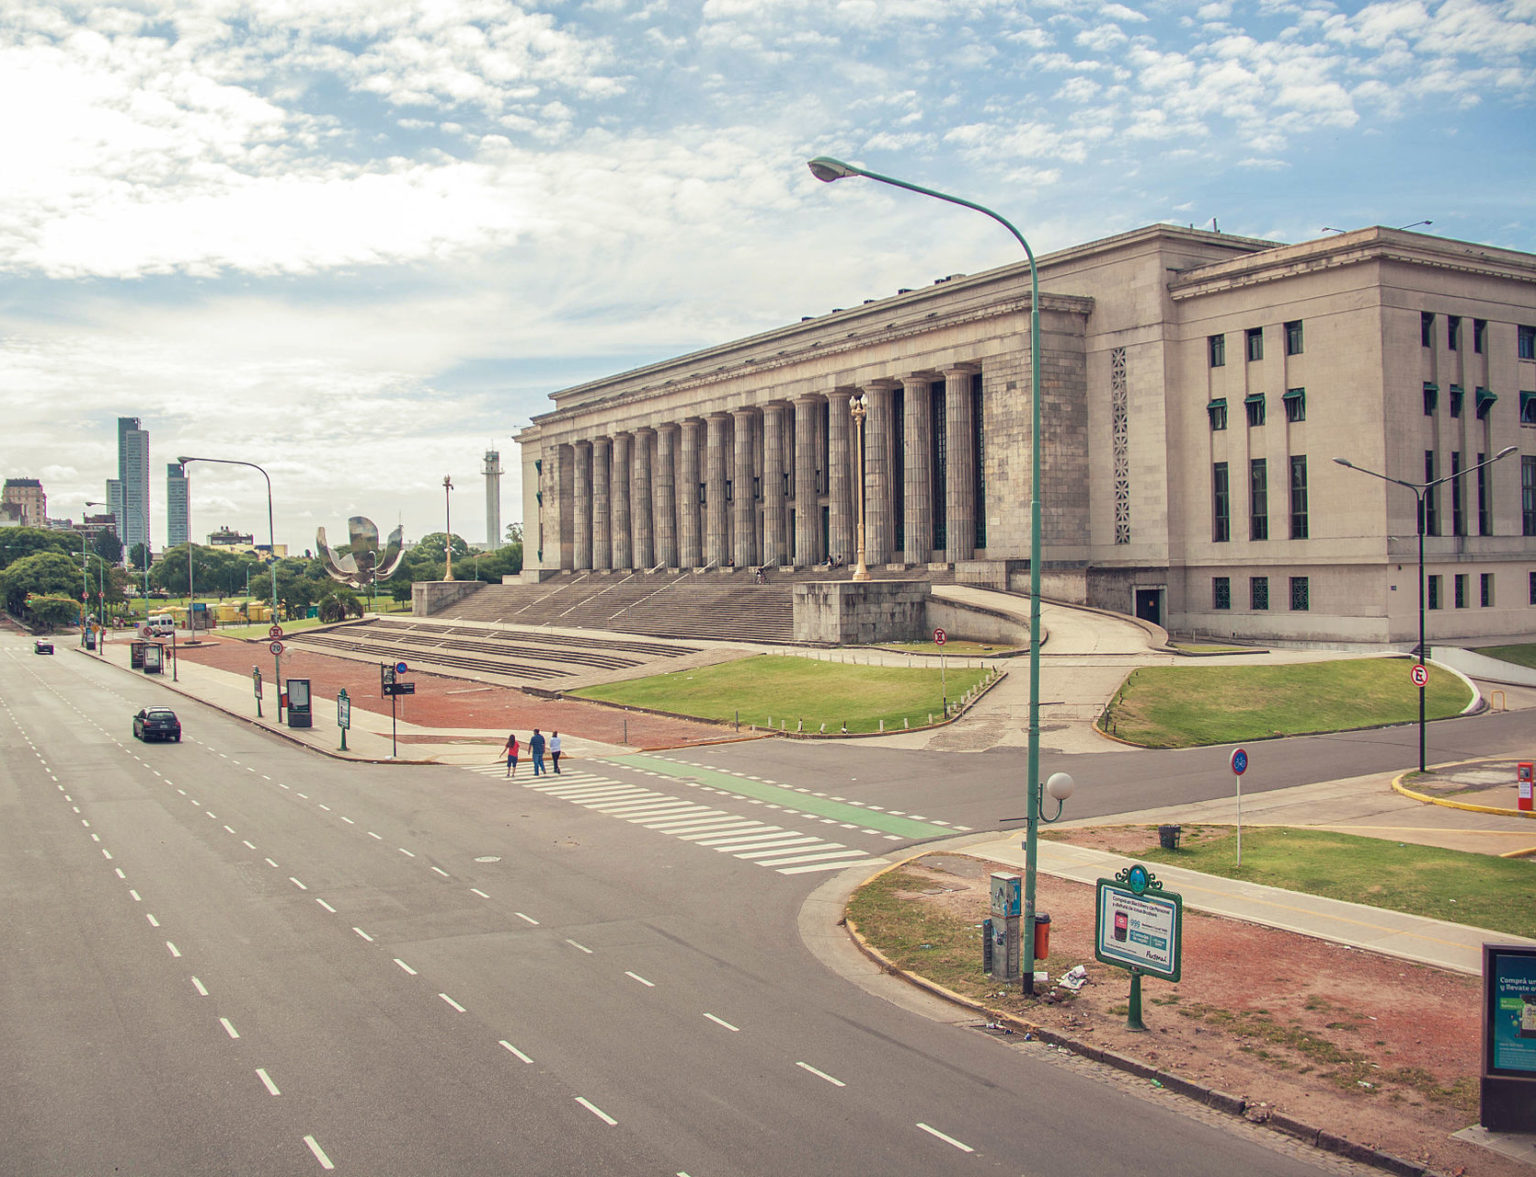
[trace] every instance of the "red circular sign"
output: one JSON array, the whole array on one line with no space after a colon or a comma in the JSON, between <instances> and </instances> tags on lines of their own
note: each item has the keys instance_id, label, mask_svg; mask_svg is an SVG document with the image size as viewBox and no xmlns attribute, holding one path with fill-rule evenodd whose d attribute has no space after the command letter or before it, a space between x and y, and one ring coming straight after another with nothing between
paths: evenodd
<instances>
[{"instance_id":1,"label":"red circular sign","mask_svg":"<svg viewBox=\"0 0 1536 1177\"><path fill-rule=\"evenodd\" d=\"M283 637L283 631L281 625L273 624L269 630L269 637L272 639L278 639Z\"/></svg>"},{"instance_id":2,"label":"red circular sign","mask_svg":"<svg viewBox=\"0 0 1536 1177\"><path fill-rule=\"evenodd\" d=\"M941 646L945 644L947 640L947 636L946 631L942 628L936 628L933 633L933 640L936 644Z\"/></svg>"},{"instance_id":3,"label":"red circular sign","mask_svg":"<svg viewBox=\"0 0 1536 1177\"><path fill-rule=\"evenodd\" d=\"M281 653L283 649L283 644L279 641L275 640L270 643L269 648L270 651L273 655L277 655Z\"/></svg>"},{"instance_id":4,"label":"red circular sign","mask_svg":"<svg viewBox=\"0 0 1536 1177\"><path fill-rule=\"evenodd\" d=\"M1416 664L1412 667L1411 678L1414 685L1421 688L1426 685L1429 677L1427 666L1420 664Z\"/></svg>"}]
</instances>

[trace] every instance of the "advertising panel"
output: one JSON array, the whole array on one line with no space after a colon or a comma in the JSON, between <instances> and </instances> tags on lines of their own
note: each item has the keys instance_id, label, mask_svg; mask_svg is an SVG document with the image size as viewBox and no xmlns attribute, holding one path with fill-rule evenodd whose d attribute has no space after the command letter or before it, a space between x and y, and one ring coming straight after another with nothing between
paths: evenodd
<instances>
[{"instance_id":1,"label":"advertising panel","mask_svg":"<svg viewBox=\"0 0 1536 1177\"><path fill-rule=\"evenodd\" d=\"M1099 879L1097 889L1096 936L1096 958L1102 962L1136 970L1177 982L1181 974L1181 942L1182 902L1180 896L1172 892L1152 891L1138 894L1129 887L1108 879Z\"/></svg>"}]
</instances>

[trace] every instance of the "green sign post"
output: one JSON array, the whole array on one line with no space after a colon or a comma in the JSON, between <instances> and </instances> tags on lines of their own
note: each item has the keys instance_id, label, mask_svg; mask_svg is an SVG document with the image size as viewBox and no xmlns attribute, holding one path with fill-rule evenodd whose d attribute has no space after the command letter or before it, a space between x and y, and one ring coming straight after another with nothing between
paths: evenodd
<instances>
[{"instance_id":1,"label":"green sign post","mask_svg":"<svg viewBox=\"0 0 1536 1177\"><path fill-rule=\"evenodd\" d=\"M1177 983L1181 976L1182 896L1164 890L1161 883L1141 864L1135 864L1110 879L1102 878L1097 881L1095 916L1096 959L1128 970L1131 976L1127 1028L1134 1031L1146 1031L1141 1014L1141 977L1148 974Z\"/></svg>"},{"instance_id":2,"label":"green sign post","mask_svg":"<svg viewBox=\"0 0 1536 1177\"><path fill-rule=\"evenodd\" d=\"M337 722L341 732L341 751L347 751L347 731L350 726L351 701L345 688L341 688L336 699L337 711Z\"/></svg>"}]
</instances>

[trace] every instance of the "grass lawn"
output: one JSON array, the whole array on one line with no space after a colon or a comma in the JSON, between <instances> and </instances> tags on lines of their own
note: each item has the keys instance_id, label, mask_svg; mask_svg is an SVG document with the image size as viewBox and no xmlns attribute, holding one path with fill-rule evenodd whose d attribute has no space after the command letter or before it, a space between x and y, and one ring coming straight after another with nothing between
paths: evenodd
<instances>
[{"instance_id":1,"label":"grass lawn","mask_svg":"<svg viewBox=\"0 0 1536 1177\"><path fill-rule=\"evenodd\" d=\"M1536 644L1521 644L1517 645L1477 648L1473 652L1528 668L1536 669Z\"/></svg>"},{"instance_id":2,"label":"grass lawn","mask_svg":"<svg viewBox=\"0 0 1536 1177\"><path fill-rule=\"evenodd\" d=\"M1528 901L1536 891L1536 861L1492 856L1332 832L1281 827L1252 827L1243 832L1243 866L1236 868L1236 835L1230 826L1184 827L1180 850L1149 849L1136 857L1150 863L1167 863L1216 875L1524 936L1536 939L1536 906Z\"/></svg>"},{"instance_id":3,"label":"grass lawn","mask_svg":"<svg viewBox=\"0 0 1536 1177\"><path fill-rule=\"evenodd\" d=\"M1105 729L1123 740L1148 747L1186 747L1417 721L1418 691L1411 683L1409 659L1368 658L1293 665L1141 668L1132 673L1106 711ZM1426 701L1427 717L1441 718L1458 714L1472 699L1467 687L1452 673L1430 665Z\"/></svg>"},{"instance_id":4,"label":"grass lawn","mask_svg":"<svg viewBox=\"0 0 1536 1177\"><path fill-rule=\"evenodd\" d=\"M1020 647L1005 642L989 643L950 639L942 647L931 641L896 643L882 643L878 648L914 654L937 655L941 654L960 657L970 657L995 655L1020 649Z\"/></svg>"},{"instance_id":5,"label":"grass lawn","mask_svg":"<svg viewBox=\"0 0 1536 1177\"><path fill-rule=\"evenodd\" d=\"M738 719L743 727L787 726L792 732L803 719L805 731L840 731L845 721L850 732L874 732L883 719L886 730L901 729L904 718L914 727L941 713L940 670L845 665L806 658L760 655L731 662L568 692L574 696L728 722ZM952 703L988 674L984 670L950 668L947 672L948 698Z\"/></svg>"}]
</instances>

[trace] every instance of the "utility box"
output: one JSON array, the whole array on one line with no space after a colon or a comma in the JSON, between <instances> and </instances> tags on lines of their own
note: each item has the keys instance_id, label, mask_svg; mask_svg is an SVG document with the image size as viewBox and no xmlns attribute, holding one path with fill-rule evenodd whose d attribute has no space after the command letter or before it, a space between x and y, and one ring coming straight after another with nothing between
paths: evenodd
<instances>
[{"instance_id":1,"label":"utility box","mask_svg":"<svg viewBox=\"0 0 1536 1177\"><path fill-rule=\"evenodd\" d=\"M163 674L163 663L164 647L159 643L144 643L142 669L145 674Z\"/></svg>"},{"instance_id":2,"label":"utility box","mask_svg":"<svg viewBox=\"0 0 1536 1177\"><path fill-rule=\"evenodd\" d=\"M313 727L311 685L308 679L289 678L286 682L286 689L288 713L288 727L293 728L309 728Z\"/></svg>"},{"instance_id":3,"label":"utility box","mask_svg":"<svg viewBox=\"0 0 1536 1177\"><path fill-rule=\"evenodd\" d=\"M1517 809L1521 811L1533 811L1533 770L1536 770L1536 765L1531 762L1517 762Z\"/></svg>"},{"instance_id":4,"label":"utility box","mask_svg":"<svg viewBox=\"0 0 1536 1177\"><path fill-rule=\"evenodd\" d=\"M1022 957L1021 931L1022 881L1021 875L998 872L990 875L991 917L990 922L991 954L989 973L995 980L1017 981L1021 977Z\"/></svg>"}]
</instances>

